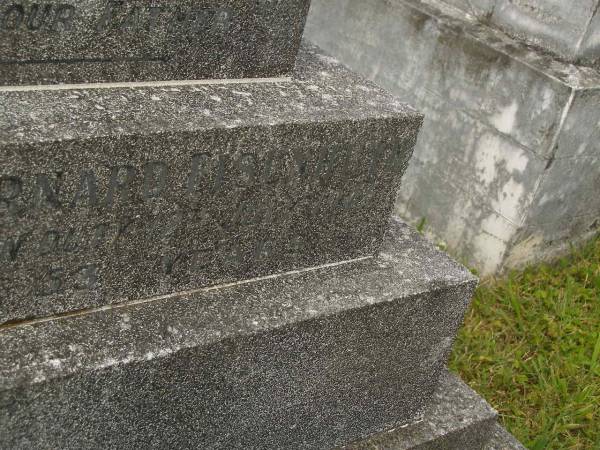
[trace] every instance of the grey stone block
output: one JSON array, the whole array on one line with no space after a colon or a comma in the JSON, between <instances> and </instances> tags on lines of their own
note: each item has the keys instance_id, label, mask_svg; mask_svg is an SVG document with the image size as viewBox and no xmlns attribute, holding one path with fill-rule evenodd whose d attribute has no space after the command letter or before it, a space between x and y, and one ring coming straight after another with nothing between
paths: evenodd
<instances>
[{"instance_id":1,"label":"grey stone block","mask_svg":"<svg viewBox=\"0 0 600 450\"><path fill-rule=\"evenodd\" d=\"M425 411L422 421L376 435L366 440L351 444L342 448L349 450L407 450L411 449L426 450L483 450L490 440L491 435L497 432L497 413L490 405L456 376L447 372L442 375L431 403Z\"/></svg>"},{"instance_id":2,"label":"grey stone block","mask_svg":"<svg viewBox=\"0 0 600 450\"><path fill-rule=\"evenodd\" d=\"M472 15L482 22L499 28L513 36L525 42L553 52L570 61L592 64L598 64L600 60L600 47L597 41L600 28L599 0L579 0L575 1L553 0L439 0Z\"/></svg>"},{"instance_id":3,"label":"grey stone block","mask_svg":"<svg viewBox=\"0 0 600 450\"><path fill-rule=\"evenodd\" d=\"M581 43L589 28L592 18L597 11L599 4L598 0L580 0L573 2L561 0L496 0L492 22L517 37L540 47L549 49L573 61L581 57ZM593 59L600 59L600 53L594 55Z\"/></svg>"},{"instance_id":4,"label":"grey stone block","mask_svg":"<svg viewBox=\"0 0 600 450\"><path fill-rule=\"evenodd\" d=\"M0 176L1 282L0 323L26 319L241 280L313 266L374 255L379 250L400 181L414 147L422 116L369 82L363 80L312 47L303 48L293 82L204 84L134 88L43 90L0 89Z\"/></svg>"},{"instance_id":5,"label":"grey stone block","mask_svg":"<svg viewBox=\"0 0 600 450\"><path fill-rule=\"evenodd\" d=\"M415 224L425 218L433 238L443 241L453 253L485 274L491 274L518 263L531 263L568 248L568 242L583 239L599 227L600 206L591 196L597 183L600 127L600 73L593 68L568 64L545 52L538 51L460 11L436 0L406 1L365 0L359 4L349 0L314 0L307 24L307 36L349 66L424 112L426 119L398 198L396 212ZM546 224L531 235L540 222ZM564 227L570 220L578 226Z\"/></svg>"},{"instance_id":6,"label":"grey stone block","mask_svg":"<svg viewBox=\"0 0 600 450\"><path fill-rule=\"evenodd\" d=\"M475 17L482 22L489 22L493 14L496 4L496 0L439 0L463 11Z\"/></svg>"},{"instance_id":7,"label":"grey stone block","mask_svg":"<svg viewBox=\"0 0 600 450\"><path fill-rule=\"evenodd\" d=\"M218 289L205 289L192 293L57 319L3 327L0 333L0 447L13 449L28 448L226 448L321 449L342 445L419 419L431 399L477 281L470 273L434 248L403 223L393 220L380 256L362 261L265 279ZM470 419L473 410L461 413Z\"/></svg>"},{"instance_id":8,"label":"grey stone block","mask_svg":"<svg viewBox=\"0 0 600 450\"><path fill-rule=\"evenodd\" d=\"M426 408L422 421L372 436L363 440L339 448L347 450L525 450L524 446L497 422L498 416L495 410L482 398L455 375L445 371L441 377L430 405Z\"/></svg>"},{"instance_id":9,"label":"grey stone block","mask_svg":"<svg viewBox=\"0 0 600 450\"><path fill-rule=\"evenodd\" d=\"M526 450L526 448L513 436L505 429L500 425L496 424L493 429L491 434L491 438L489 442L485 446L484 450Z\"/></svg>"},{"instance_id":10,"label":"grey stone block","mask_svg":"<svg viewBox=\"0 0 600 450\"><path fill-rule=\"evenodd\" d=\"M34 84L187 79L267 77L285 76L292 72L301 38L310 0L184 0L153 2L142 0L119 1L111 0L80 0L76 2L53 0L42 2L21 0L13 2L4 1L0 6L0 84Z\"/></svg>"}]
</instances>

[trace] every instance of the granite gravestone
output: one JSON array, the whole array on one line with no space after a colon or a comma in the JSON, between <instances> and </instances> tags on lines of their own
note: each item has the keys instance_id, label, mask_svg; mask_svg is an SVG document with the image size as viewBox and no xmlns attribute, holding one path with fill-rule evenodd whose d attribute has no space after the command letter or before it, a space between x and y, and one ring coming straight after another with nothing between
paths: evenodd
<instances>
[{"instance_id":1,"label":"granite gravestone","mask_svg":"<svg viewBox=\"0 0 600 450\"><path fill-rule=\"evenodd\" d=\"M293 82L233 84L135 89L44 90L5 92L0 98L3 128L0 137L0 278L1 284L0 323L177 292L374 255L380 247L399 182L412 151L421 116L307 49L300 55L304 66Z\"/></svg>"},{"instance_id":2,"label":"granite gravestone","mask_svg":"<svg viewBox=\"0 0 600 450\"><path fill-rule=\"evenodd\" d=\"M2 0L0 4L0 85L32 84L223 78L276 77L289 75L292 71L309 6L310 0L203 0L149 1L81 0L12 1Z\"/></svg>"}]
</instances>

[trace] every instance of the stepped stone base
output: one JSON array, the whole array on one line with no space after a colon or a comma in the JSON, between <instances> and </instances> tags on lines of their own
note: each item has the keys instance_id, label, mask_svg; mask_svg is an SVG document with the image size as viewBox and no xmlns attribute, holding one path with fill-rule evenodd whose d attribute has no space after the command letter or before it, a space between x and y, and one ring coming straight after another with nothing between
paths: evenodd
<instances>
[{"instance_id":1,"label":"stepped stone base","mask_svg":"<svg viewBox=\"0 0 600 450\"><path fill-rule=\"evenodd\" d=\"M477 281L470 273L429 244L401 222L394 220L379 257L269 277L219 288L206 288L182 295L101 308L72 316L2 327L0 331L0 440L2 448L225 448L322 449L344 444L412 422L421 417L435 390Z\"/></svg>"},{"instance_id":2,"label":"stepped stone base","mask_svg":"<svg viewBox=\"0 0 600 450\"><path fill-rule=\"evenodd\" d=\"M369 439L344 447L347 450L406 450L411 449L430 450L512 450L525 449L521 444L497 423L497 413L491 406L457 377L449 373L443 373L432 402L425 412L423 421L374 436Z\"/></svg>"},{"instance_id":3,"label":"stepped stone base","mask_svg":"<svg viewBox=\"0 0 600 450\"><path fill-rule=\"evenodd\" d=\"M600 223L600 178L597 170L600 152L600 71L587 67L571 65L529 47L470 16L437 0L313 0L308 21L306 36L354 70L370 78L387 90L413 105L425 114L426 119L398 198L396 213L414 223L427 219L427 229L464 261L487 274L557 256L569 248L569 243L585 240L597 231ZM486 1L464 2L457 3L482 4Z\"/></svg>"},{"instance_id":4,"label":"stepped stone base","mask_svg":"<svg viewBox=\"0 0 600 450\"><path fill-rule=\"evenodd\" d=\"M380 248L400 181L413 150L422 116L381 89L344 68L312 46L302 46L293 80L274 83L239 81L204 84L112 86L0 88L0 148L0 264L0 284L4 289L0 303L0 323L21 321L110 304L185 291L376 254Z\"/></svg>"}]
</instances>

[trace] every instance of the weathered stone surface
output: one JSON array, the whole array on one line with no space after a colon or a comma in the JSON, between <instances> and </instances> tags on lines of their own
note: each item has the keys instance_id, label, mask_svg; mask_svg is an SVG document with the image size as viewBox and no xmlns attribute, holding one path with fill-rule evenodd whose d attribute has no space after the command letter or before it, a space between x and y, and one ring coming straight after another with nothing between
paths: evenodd
<instances>
[{"instance_id":1,"label":"weathered stone surface","mask_svg":"<svg viewBox=\"0 0 600 450\"><path fill-rule=\"evenodd\" d=\"M225 448L322 449L344 444L406 423L421 416L433 393L477 281L471 275L399 221L393 220L380 256L353 263L266 279L220 289L213 289L43 322L6 327L0 331L0 441L5 448Z\"/></svg>"},{"instance_id":2,"label":"weathered stone surface","mask_svg":"<svg viewBox=\"0 0 600 450\"><path fill-rule=\"evenodd\" d=\"M362 441L342 447L346 450L407 450L411 449L428 450L482 450L489 442L492 435L500 432L496 430L497 426L497 413L490 405L456 376L444 371L431 403L425 411L422 421L400 428L379 434Z\"/></svg>"},{"instance_id":3,"label":"weathered stone surface","mask_svg":"<svg viewBox=\"0 0 600 450\"><path fill-rule=\"evenodd\" d=\"M404 1L364 0L360 5L348 0L314 0L307 26L307 36L353 69L367 76L389 91L423 111L426 117L416 150L402 184L395 212L415 223L426 218L428 230L462 259L486 274L519 264L530 263L568 248L568 243L585 238L598 229L600 206L592 193L597 191L600 136L600 73L592 68L564 63L545 52L537 52L497 30L483 25L480 20L434 1Z\"/></svg>"},{"instance_id":4,"label":"weathered stone surface","mask_svg":"<svg viewBox=\"0 0 600 450\"><path fill-rule=\"evenodd\" d=\"M600 15L599 10L600 2L596 0L579 0L575 1L553 0L439 0L472 15L482 22L499 28L523 41L551 51L569 60L592 64L600 63L600 42L598 38L600 31Z\"/></svg>"},{"instance_id":5,"label":"weathered stone surface","mask_svg":"<svg viewBox=\"0 0 600 450\"><path fill-rule=\"evenodd\" d=\"M505 429L499 424L496 424L493 429L491 435L489 442L485 446L484 450L526 450L526 448L513 436Z\"/></svg>"},{"instance_id":6,"label":"weathered stone surface","mask_svg":"<svg viewBox=\"0 0 600 450\"><path fill-rule=\"evenodd\" d=\"M205 85L166 87L1 92L0 148L1 174L0 201L2 240L0 323L219 284L375 254L379 249L397 189L415 143L422 116L370 83L364 81L311 48L304 48L294 82Z\"/></svg>"},{"instance_id":7,"label":"weathered stone surface","mask_svg":"<svg viewBox=\"0 0 600 450\"><path fill-rule=\"evenodd\" d=\"M183 0L152 2L141 0L120 1L108 0L49 0L43 1L20 0L15 2L3 1L0 5L0 84L35 84L186 79L270 77L289 75L292 71L301 38L310 0Z\"/></svg>"}]
</instances>

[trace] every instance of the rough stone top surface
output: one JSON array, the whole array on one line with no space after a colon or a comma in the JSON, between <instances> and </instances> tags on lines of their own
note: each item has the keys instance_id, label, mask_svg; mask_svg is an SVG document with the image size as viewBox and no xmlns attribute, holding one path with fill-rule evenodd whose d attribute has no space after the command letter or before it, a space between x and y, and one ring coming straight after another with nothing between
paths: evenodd
<instances>
[{"instance_id":1,"label":"rough stone top surface","mask_svg":"<svg viewBox=\"0 0 600 450\"><path fill-rule=\"evenodd\" d=\"M178 296L160 298L144 303L133 303L114 308L102 308L94 312L34 323L0 328L0 391L51 379L137 361L145 361L163 357L187 348L207 345L237 335L250 335L280 328L292 323L325 317L346 311L403 299L408 308L424 292L434 296L437 290L465 284L474 286L477 280L464 268L439 251L408 226L394 218L380 256L362 261L268 278L218 289L206 289Z\"/></svg>"},{"instance_id":2,"label":"rough stone top surface","mask_svg":"<svg viewBox=\"0 0 600 450\"><path fill-rule=\"evenodd\" d=\"M492 27L480 21L477 17L466 14L437 0L399 0L404 3L432 17L442 25L454 30L459 33L464 34L502 53L523 63L542 74L577 90L592 89L600 89L600 69L570 63L559 59L553 54L529 45L514 38L500 30Z\"/></svg>"},{"instance_id":3,"label":"rough stone top surface","mask_svg":"<svg viewBox=\"0 0 600 450\"><path fill-rule=\"evenodd\" d=\"M7 85L191 79L275 77L289 75L293 67L311 0L189 0L149 1L80 0L76 1L52 0L42 2L20 0L0 2L0 85Z\"/></svg>"},{"instance_id":4,"label":"rough stone top surface","mask_svg":"<svg viewBox=\"0 0 600 450\"><path fill-rule=\"evenodd\" d=\"M114 87L85 87L54 90L50 89L18 90L0 88L0 145L7 145L54 141L68 142L75 140L128 135L152 135L208 129L250 127L325 121L361 120L375 116L381 118L403 115L416 117L416 111L375 85L352 73L333 58L323 54L310 44L305 44L300 51L292 81L194 84Z\"/></svg>"}]
</instances>

